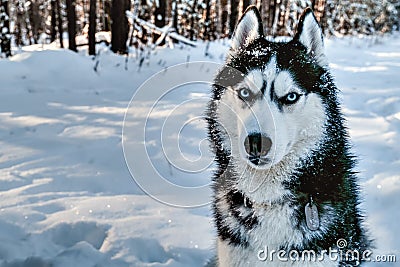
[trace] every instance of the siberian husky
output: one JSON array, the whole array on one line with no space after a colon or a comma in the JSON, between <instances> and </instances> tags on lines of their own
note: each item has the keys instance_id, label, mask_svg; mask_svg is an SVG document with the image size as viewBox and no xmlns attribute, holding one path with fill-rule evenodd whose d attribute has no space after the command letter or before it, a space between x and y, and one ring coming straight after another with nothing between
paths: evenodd
<instances>
[{"instance_id":1,"label":"siberian husky","mask_svg":"<svg viewBox=\"0 0 400 267\"><path fill-rule=\"evenodd\" d=\"M363 217L358 205L360 201L358 185L354 168L355 160L350 151L349 139L337 97L338 91L330 74L324 48L322 32L311 9L305 9L299 21L296 34L290 42L271 42L264 37L262 22L257 7L251 6L245 12L235 29L230 50L225 64L216 75L212 96L207 109L208 131L218 168L213 178L214 197L213 202L214 219L218 235L216 265L221 267L264 266L357 266L370 256L370 241L363 226Z\"/></svg>"}]
</instances>

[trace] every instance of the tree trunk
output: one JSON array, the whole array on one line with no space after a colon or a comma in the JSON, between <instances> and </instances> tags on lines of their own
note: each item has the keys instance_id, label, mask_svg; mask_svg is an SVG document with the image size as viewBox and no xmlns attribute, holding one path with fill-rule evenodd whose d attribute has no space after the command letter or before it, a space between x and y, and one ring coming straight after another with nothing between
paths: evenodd
<instances>
[{"instance_id":1,"label":"tree trunk","mask_svg":"<svg viewBox=\"0 0 400 267\"><path fill-rule=\"evenodd\" d=\"M11 56L11 41L10 24L9 17L8 0L1 0L0 5L0 52L7 57Z\"/></svg>"},{"instance_id":2,"label":"tree trunk","mask_svg":"<svg viewBox=\"0 0 400 267\"><path fill-rule=\"evenodd\" d=\"M194 27L195 21L195 16L197 8L196 9L197 4L197 0L194 0L193 2L191 15L190 16L190 40L195 40L195 31Z\"/></svg>"},{"instance_id":3,"label":"tree trunk","mask_svg":"<svg viewBox=\"0 0 400 267\"><path fill-rule=\"evenodd\" d=\"M63 39L63 20L61 14L61 9L60 0L54 0L56 1L57 17L57 24L59 36L60 46L62 48L64 48Z\"/></svg>"},{"instance_id":4,"label":"tree trunk","mask_svg":"<svg viewBox=\"0 0 400 267\"><path fill-rule=\"evenodd\" d=\"M242 3L242 15L244 12L251 3L251 1L249 0L243 0Z\"/></svg>"},{"instance_id":5,"label":"tree trunk","mask_svg":"<svg viewBox=\"0 0 400 267\"><path fill-rule=\"evenodd\" d=\"M154 13L155 22L154 23L156 27L163 28L166 24L166 11L167 5L166 0L158 0L158 6L156 6ZM153 43L155 43L161 35L153 33ZM162 45L165 43L164 41L159 44Z\"/></svg>"},{"instance_id":6,"label":"tree trunk","mask_svg":"<svg viewBox=\"0 0 400 267\"><path fill-rule=\"evenodd\" d=\"M100 4L98 13L101 18L100 23L100 29L103 31L109 31L111 30L110 25L110 15L111 5L109 0L100 0L99 2Z\"/></svg>"},{"instance_id":7,"label":"tree trunk","mask_svg":"<svg viewBox=\"0 0 400 267\"><path fill-rule=\"evenodd\" d=\"M235 29L238 18L238 14L239 0L231 0L230 15L229 31L229 35L231 38Z\"/></svg>"},{"instance_id":8,"label":"tree trunk","mask_svg":"<svg viewBox=\"0 0 400 267\"><path fill-rule=\"evenodd\" d=\"M288 0L286 6L285 10L283 12L285 17L284 18L284 25L282 26L286 34L290 36L293 36L294 32L294 30L291 26L290 28L286 26L289 24L290 18L290 14L291 10L290 8L291 2L292 1Z\"/></svg>"},{"instance_id":9,"label":"tree trunk","mask_svg":"<svg viewBox=\"0 0 400 267\"><path fill-rule=\"evenodd\" d=\"M173 3L173 24L172 24L174 29L175 29L177 33L178 31L178 0L174 0Z\"/></svg>"},{"instance_id":10,"label":"tree trunk","mask_svg":"<svg viewBox=\"0 0 400 267\"><path fill-rule=\"evenodd\" d=\"M75 39L76 35L76 18L75 1L73 0L66 0L67 13L68 27L68 31L69 49L76 52L77 52L77 48Z\"/></svg>"},{"instance_id":11,"label":"tree trunk","mask_svg":"<svg viewBox=\"0 0 400 267\"><path fill-rule=\"evenodd\" d=\"M271 19L270 23L270 34L275 37L276 37L276 30L277 18L279 10L278 0L270 0L270 7L269 7Z\"/></svg>"},{"instance_id":12,"label":"tree trunk","mask_svg":"<svg viewBox=\"0 0 400 267\"><path fill-rule=\"evenodd\" d=\"M264 9L263 16L265 25L266 34L268 35L272 35L272 29L274 21L275 13L275 9L276 5L275 4L276 0L269 0L261 4L264 5Z\"/></svg>"},{"instance_id":13,"label":"tree trunk","mask_svg":"<svg viewBox=\"0 0 400 267\"><path fill-rule=\"evenodd\" d=\"M228 12L228 11L227 7L228 1L226 0L221 0L221 5L220 10L221 8L221 14L219 22L221 24L220 29L221 29L220 31L222 38L225 38L227 33Z\"/></svg>"},{"instance_id":14,"label":"tree trunk","mask_svg":"<svg viewBox=\"0 0 400 267\"><path fill-rule=\"evenodd\" d=\"M40 37L40 30L41 16L39 12L39 4L36 2L31 1L31 4L29 5L28 14L29 22L31 30L32 36L31 36L33 40L34 44L37 44Z\"/></svg>"},{"instance_id":15,"label":"tree trunk","mask_svg":"<svg viewBox=\"0 0 400 267\"><path fill-rule=\"evenodd\" d=\"M14 35L15 41L16 46L19 47L23 45L22 36L22 26L23 16L20 11L17 10L16 13L15 31Z\"/></svg>"},{"instance_id":16,"label":"tree trunk","mask_svg":"<svg viewBox=\"0 0 400 267\"><path fill-rule=\"evenodd\" d=\"M57 26L56 8L56 4L55 0L51 0L51 18L50 35L50 41L53 42L56 40L57 32L56 30Z\"/></svg>"},{"instance_id":17,"label":"tree trunk","mask_svg":"<svg viewBox=\"0 0 400 267\"><path fill-rule=\"evenodd\" d=\"M204 35L205 40L210 40L213 33L211 31L211 5L210 0L206 0L206 9L205 22L205 26Z\"/></svg>"},{"instance_id":18,"label":"tree trunk","mask_svg":"<svg viewBox=\"0 0 400 267\"><path fill-rule=\"evenodd\" d=\"M276 34L282 36L287 36L288 34L288 33L285 26L286 18L286 10L290 10L290 6L287 5L290 4L288 0L280 0L280 3L278 9L278 20Z\"/></svg>"},{"instance_id":19,"label":"tree trunk","mask_svg":"<svg viewBox=\"0 0 400 267\"><path fill-rule=\"evenodd\" d=\"M111 2L109 1L105 1L104 4L105 20L104 31L111 31Z\"/></svg>"},{"instance_id":20,"label":"tree trunk","mask_svg":"<svg viewBox=\"0 0 400 267\"><path fill-rule=\"evenodd\" d=\"M140 19L147 21L150 20L150 12L146 12L149 11L149 7L147 4L147 0L140 0L140 10L138 11L138 15ZM138 34L138 38L142 44L147 44L148 42L148 32L146 28L142 26L137 25L139 28L140 26L140 34Z\"/></svg>"},{"instance_id":21,"label":"tree trunk","mask_svg":"<svg viewBox=\"0 0 400 267\"><path fill-rule=\"evenodd\" d=\"M265 34L268 35L269 33L269 5L265 2L267 1L260 1L260 12L263 23L263 26Z\"/></svg>"},{"instance_id":22,"label":"tree trunk","mask_svg":"<svg viewBox=\"0 0 400 267\"><path fill-rule=\"evenodd\" d=\"M164 27L166 24L166 9L167 5L166 4L166 0L158 0L159 5L155 8L154 14L155 18L155 26L159 27L160 28Z\"/></svg>"},{"instance_id":23,"label":"tree trunk","mask_svg":"<svg viewBox=\"0 0 400 267\"><path fill-rule=\"evenodd\" d=\"M90 0L89 22L88 40L89 44L89 55L95 55L96 53L95 45L96 43L95 37L96 29L96 1L98 0Z\"/></svg>"},{"instance_id":24,"label":"tree trunk","mask_svg":"<svg viewBox=\"0 0 400 267\"><path fill-rule=\"evenodd\" d=\"M129 32L128 21L125 12L130 9L130 0L112 0L111 15L111 22L112 20L111 29L111 49L114 53L125 54L127 53L127 43Z\"/></svg>"}]
</instances>

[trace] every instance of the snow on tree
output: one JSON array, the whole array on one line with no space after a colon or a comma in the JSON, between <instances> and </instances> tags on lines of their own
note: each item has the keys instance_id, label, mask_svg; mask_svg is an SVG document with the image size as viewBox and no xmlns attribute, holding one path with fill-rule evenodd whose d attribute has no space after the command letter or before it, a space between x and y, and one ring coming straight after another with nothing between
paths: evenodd
<instances>
[{"instance_id":1,"label":"snow on tree","mask_svg":"<svg viewBox=\"0 0 400 267\"><path fill-rule=\"evenodd\" d=\"M334 0L327 0L327 27L328 25L327 33L333 35L350 35L363 34L368 35L376 33L380 33L391 32L398 29L399 22L398 9L396 9L396 5L397 1L391 1L385 0L381 1L369 0L342 0L339 4Z\"/></svg>"},{"instance_id":2,"label":"snow on tree","mask_svg":"<svg viewBox=\"0 0 400 267\"><path fill-rule=\"evenodd\" d=\"M125 14L125 10L131 10L133 14L142 20L154 25L164 33L168 31L175 31L178 36L192 40L212 40L229 36L233 33L238 20L248 5L254 4L260 9L266 35L275 36L292 36L297 25L299 17L304 8L309 6L313 8L315 15L326 35L366 35L386 33L400 30L400 2L396 0L273 0L266 1L256 0L76 0L0 0L0 11L1 19L0 24L1 52L6 55L4 51L9 51L8 44L14 44L20 46L46 42L52 42L59 38L60 47L63 47L63 34L68 28L70 49L77 51L76 45L86 45L87 43L74 44L74 35L90 37L90 54L93 54L94 34L100 31L111 31L111 50L120 53L127 53L127 45L142 49L146 46L171 44L153 28L145 27L137 23L129 25ZM174 43L179 41L173 38L168 41ZM91 7L97 11L90 15Z\"/></svg>"}]
</instances>

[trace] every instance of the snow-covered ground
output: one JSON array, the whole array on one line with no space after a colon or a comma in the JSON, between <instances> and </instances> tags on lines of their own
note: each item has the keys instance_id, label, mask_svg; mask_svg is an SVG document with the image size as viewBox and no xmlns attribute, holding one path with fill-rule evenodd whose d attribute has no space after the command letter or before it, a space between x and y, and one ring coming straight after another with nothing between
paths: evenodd
<instances>
[{"instance_id":1,"label":"snow-covered ground","mask_svg":"<svg viewBox=\"0 0 400 267\"><path fill-rule=\"evenodd\" d=\"M168 71L167 67L180 63L199 60L222 62L228 44L215 42L207 49L204 43L195 48L183 47L156 49L140 68L134 52L127 62L125 57L115 55L100 46L101 54L95 61L84 55L58 49L51 45L25 47L9 60L0 59L0 267L23 266L27 267L52 266L202 266L213 254L215 232L212 225L209 206L194 208L178 208L163 204L146 195L132 179L124 158L122 143L122 130L125 111L132 97L139 86L158 71ZM360 158L358 168L365 201L361 205L368 215L367 222L376 241L376 254L396 254L400 262L400 231L398 226L400 195L400 70L400 36L392 36L378 40L349 38L327 41L327 54L338 86L342 91L342 97L355 152ZM155 169L165 178L186 187L207 187L211 167L189 173L180 170L178 165L182 160L176 152L162 154L160 132L168 118L182 127L178 145L188 163L212 156L204 150L205 125L201 118L207 94L206 86L184 86L157 101L131 106L130 110L139 114L142 109L155 104L146 127L146 147ZM133 154L130 167L139 165L143 156ZM135 130L135 121L130 121L131 129ZM387 263L381 266L400 266ZM123 132L135 136L136 132ZM166 138L175 136L167 132Z\"/></svg>"}]
</instances>

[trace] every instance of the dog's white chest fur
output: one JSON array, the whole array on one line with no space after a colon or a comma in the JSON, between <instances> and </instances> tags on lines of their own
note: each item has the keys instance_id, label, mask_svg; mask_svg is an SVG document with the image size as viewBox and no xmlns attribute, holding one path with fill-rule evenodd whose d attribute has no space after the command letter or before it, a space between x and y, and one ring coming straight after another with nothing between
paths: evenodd
<instances>
[{"instance_id":1,"label":"dog's white chest fur","mask_svg":"<svg viewBox=\"0 0 400 267\"><path fill-rule=\"evenodd\" d=\"M217 243L218 255L218 267L239 267L250 266L254 267L269 266L277 267L282 266L315 267L338 267L338 261L332 261L329 257L325 257L321 260L311 261L306 260L302 261L300 255L299 260L293 261L290 257L290 251L286 251L284 255L280 255L283 260L278 258L279 251L281 250L283 243L289 247L301 244L306 237L298 230L294 224L293 217L293 210L288 203L281 206L269 206L261 207L257 205L253 206L259 219L259 224L252 229L242 234L248 236L248 247L236 246L232 246L226 241L218 239ZM319 255L315 258L318 259Z\"/></svg>"}]
</instances>

